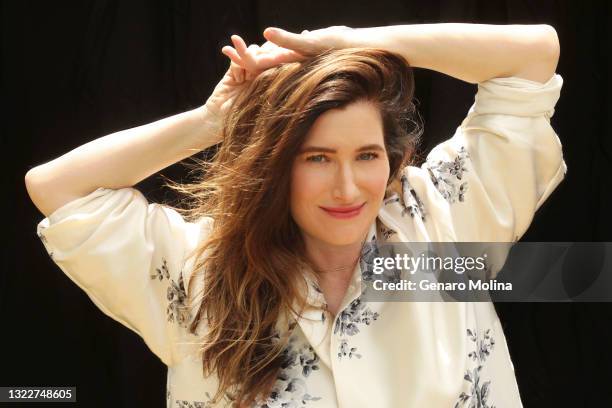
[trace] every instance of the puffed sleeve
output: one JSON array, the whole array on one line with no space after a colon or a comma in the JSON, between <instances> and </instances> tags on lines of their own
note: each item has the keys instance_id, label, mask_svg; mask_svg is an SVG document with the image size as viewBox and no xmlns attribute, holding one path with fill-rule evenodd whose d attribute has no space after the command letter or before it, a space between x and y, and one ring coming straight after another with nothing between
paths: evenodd
<instances>
[{"instance_id":1,"label":"puffed sleeve","mask_svg":"<svg viewBox=\"0 0 612 408\"><path fill-rule=\"evenodd\" d=\"M99 188L93 192L70 202L59 208L38 224L37 232L51 258L70 279L83 290L104 313L140 335L151 350L167 365L173 365L176 357L176 343L190 319L183 268L186 254L203 238L204 225L210 223L210 219L203 217L198 223L187 223L175 210L156 203L149 203L139 190L132 188L115 189Z\"/></svg>"},{"instance_id":2,"label":"puffed sleeve","mask_svg":"<svg viewBox=\"0 0 612 408\"><path fill-rule=\"evenodd\" d=\"M403 204L429 234L430 238L441 241L486 242L515 242L525 233L537 210L564 178L567 168L563 158L561 143L550 122L562 85L562 77L556 73L544 84L516 77L496 78L479 83L474 103L453 136L433 149L421 167L409 166L402 171Z\"/></svg>"}]
</instances>

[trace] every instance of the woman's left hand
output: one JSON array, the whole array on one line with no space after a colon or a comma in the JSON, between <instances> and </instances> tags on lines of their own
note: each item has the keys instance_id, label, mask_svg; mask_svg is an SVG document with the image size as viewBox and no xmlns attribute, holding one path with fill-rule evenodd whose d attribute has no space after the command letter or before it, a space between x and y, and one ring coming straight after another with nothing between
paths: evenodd
<instances>
[{"instance_id":1,"label":"woman's left hand","mask_svg":"<svg viewBox=\"0 0 612 408\"><path fill-rule=\"evenodd\" d=\"M260 46L253 44L248 47L242 38L237 35L232 35L231 38L234 47L226 46L222 47L222 52L234 63L246 71L247 79L252 79L267 69L283 63L301 61L306 57L296 52L279 46L269 41Z\"/></svg>"},{"instance_id":2,"label":"woman's left hand","mask_svg":"<svg viewBox=\"0 0 612 408\"><path fill-rule=\"evenodd\" d=\"M311 31L305 30L300 34L294 33L278 28L270 27L265 30L263 34L266 39L280 47L291 50L305 56L312 56L329 49L337 49L346 48L351 46L351 39L355 30L346 26L332 26L325 28Z\"/></svg>"}]
</instances>

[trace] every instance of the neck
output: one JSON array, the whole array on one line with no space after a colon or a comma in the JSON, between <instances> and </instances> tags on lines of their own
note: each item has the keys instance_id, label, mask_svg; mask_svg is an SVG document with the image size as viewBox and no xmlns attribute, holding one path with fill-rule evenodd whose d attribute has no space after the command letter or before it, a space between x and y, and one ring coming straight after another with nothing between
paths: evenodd
<instances>
[{"instance_id":1,"label":"neck","mask_svg":"<svg viewBox=\"0 0 612 408\"><path fill-rule=\"evenodd\" d=\"M350 278L359 259L363 244L362 241L346 245L331 245L306 236L305 241L306 253L308 257L315 266L315 272L320 278L328 280L344 280Z\"/></svg>"}]
</instances>

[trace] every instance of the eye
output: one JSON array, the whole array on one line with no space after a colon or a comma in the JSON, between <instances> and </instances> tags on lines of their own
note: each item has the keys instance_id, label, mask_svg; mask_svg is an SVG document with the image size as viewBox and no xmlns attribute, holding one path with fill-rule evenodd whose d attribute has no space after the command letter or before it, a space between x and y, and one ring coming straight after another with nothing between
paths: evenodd
<instances>
[{"instance_id":1,"label":"eye","mask_svg":"<svg viewBox=\"0 0 612 408\"><path fill-rule=\"evenodd\" d=\"M367 153L362 153L358 156L360 160L364 160L369 161L377 159L380 156L376 153L372 152L365 152Z\"/></svg>"},{"instance_id":2,"label":"eye","mask_svg":"<svg viewBox=\"0 0 612 408\"><path fill-rule=\"evenodd\" d=\"M306 161L318 163L323 163L328 161L328 159L325 155L321 154L316 155L308 156L306 159Z\"/></svg>"}]
</instances>

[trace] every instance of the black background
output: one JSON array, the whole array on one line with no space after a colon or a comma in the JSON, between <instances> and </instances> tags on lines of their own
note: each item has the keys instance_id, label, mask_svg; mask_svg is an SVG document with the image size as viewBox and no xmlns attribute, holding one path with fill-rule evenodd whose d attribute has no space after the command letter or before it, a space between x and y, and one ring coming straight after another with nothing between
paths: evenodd
<instances>
[{"instance_id":1,"label":"black background","mask_svg":"<svg viewBox=\"0 0 612 408\"><path fill-rule=\"evenodd\" d=\"M2 3L2 137L4 201L9 207L4 218L11 226L5 236L0 284L1 350L0 386L77 385L78 407L162 407L165 402L165 367L134 333L102 314L50 259L36 235L36 224L43 218L26 195L23 178L27 170L105 134L142 124L203 104L229 63L219 50L235 32L250 42L262 43L262 29L270 25L298 31L332 25L365 26L446 22L505 24L548 23L557 29L562 51L557 71L565 81L552 123L563 143L568 172L565 180L541 208L523 241L612 241L611 191L612 147L608 56L611 52L608 2L500 1L302 1L112 1L59 2L10 1ZM505 303L496 305L505 330L525 407L581 407L612 406L611 303L543 304ZM428 70L416 70L418 106L425 123L423 152L452 135L472 103L477 86ZM172 200L170 193L160 188L162 180L157 174L136 186L152 201ZM185 179L184 168L177 164L160 172L174 180Z\"/></svg>"}]
</instances>

